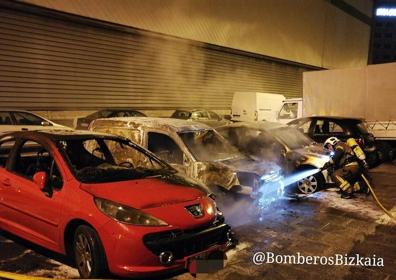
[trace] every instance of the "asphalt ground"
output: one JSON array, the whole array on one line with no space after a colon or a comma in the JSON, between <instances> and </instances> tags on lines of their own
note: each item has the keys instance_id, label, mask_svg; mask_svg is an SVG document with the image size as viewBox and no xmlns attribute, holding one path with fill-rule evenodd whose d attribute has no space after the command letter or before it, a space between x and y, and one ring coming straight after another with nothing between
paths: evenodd
<instances>
[{"instance_id":1,"label":"asphalt ground","mask_svg":"<svg viewBox=\"0 0 396 280\"><path fill-rule=\"evenodd\" d=\"M240 242L238 246L227 253L228 259L223 270L213 274L197 274L198 279L332 279L396 279L396 224L379 209L371 196L367 197L362 194L351 200L341 199L335 189L330 189L297 201L281 199L269 208L262 210L261 219L243 217L246 210L245 205L237 205L233 211L240 214L228 221L233 225ZM22 275L64 279L78 278L77 270L70 266L69 262L62 257L32 245L2 231L0 235L0 271L17 273ZM253 261L258 252L283 256L296 256L298 253L303 256L331 257L336 255L359 256L377 260L371 262L371 266L351 265L264 263L257 265ZM385 164L371 170L372 184L381 202L396 215L396 165ZM173 276L173 279L193 279L189 273ZM5 276L0 273L0 279L10 279L11 275ZM379 264L381 258L384 266L373 266L374 263Z\"/></svg>"}]
</instances>

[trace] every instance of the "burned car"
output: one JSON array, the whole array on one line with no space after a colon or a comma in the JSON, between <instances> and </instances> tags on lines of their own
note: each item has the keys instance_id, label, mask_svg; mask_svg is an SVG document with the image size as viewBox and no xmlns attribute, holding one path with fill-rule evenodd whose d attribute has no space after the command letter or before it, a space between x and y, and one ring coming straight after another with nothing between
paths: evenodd
<instances>
[{"instance_id":1,"label":"burned car","mask_svg":"<svg viewBox=\"0 0 396 280\"><path fill-rule=\"evenodd\" d=\"M277 123L264 121L262 122L238 122L217 128L217 131L227 139L242 152L258 159L275 161L282 167L289 178L295 178L299 192L306 194L312 193L323 188L326 182L327 172L320 172L319 169L323 167L330 159L329 152L297 129ZM291 175L296 174L305 174L301 171L307 171L312 169L312 172L307 172L308 176L301 178Z\"/></svg>"},{"instance_id":2,"label":"burned car","mask_svg":"<svg viewBox=\"0 0 396 280\"><path fill-rule=\"evenodd\" d=\"M137 118L131 117L126 118L98 119L91 123L90 130L115 134L124 136L141 145L183 173L209 187L211 191L217 194L231 193L235 195L248 195L252 196L278 192L281 187L281 169L276 165L269 162L257 162L240 152L212 128L204 124L184 120L161 118Z\"/></svg>"}]
</instances>

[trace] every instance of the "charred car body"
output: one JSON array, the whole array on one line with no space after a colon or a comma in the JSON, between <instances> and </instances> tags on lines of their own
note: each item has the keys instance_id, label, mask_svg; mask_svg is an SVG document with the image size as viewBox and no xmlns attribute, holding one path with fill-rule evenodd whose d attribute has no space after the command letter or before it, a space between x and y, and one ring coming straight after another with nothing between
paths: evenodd
<instances>
[{"instance_id":1,"label":"charred car body","mask_svg":"<svg viewBox=\"0 0 396 280\"><path fill-rule=\"evenodd\" d=\"M122 277L150 275L189 268L193 264L196 257L204 258L211 257L221 258L231 241L231 233L215 203L207 194L179 180L172 178L176 171L151 153L128 140L120 137L89 132L43 131L17 132L4 135L0 138L0 229L9 232L53 251L67 255L74 260L82 278L98 278L105 275L109 272ZM146 158L137 162L137 158Z\"/></svg>"},{"instance_id":2,"label":"charred car body","mask_svg":"<svg viewBox=\"0 0 396 280\"><path fill-rule=\"evenodd\" d=\"M146 148L189 177L197 180L207 186L213 192L217 194L229 193L256 196L260 191L261 195L271 192L277 192L280 186L281 170L277 165L269 162L257 162L241 153L213 129L204 124L184 120L160 118L114 118L110 119L99 119L91 123L91 130L120 135L130 139Z\"/></svg>"},{"instance_id":3,"label":"charred car body","mask_svg":"<svg viewBox=\"0 0 396 280\"><path fill-rule=\"evenodd\" d=\"M286 174L293 174L305 170L322 168L330 158L327 150L316 143L297 129L277 123L264 121L262 122L238 122L217 128L217 131L227 139L241 151L257 159L274 161L284 168ZM310 194L324 187L326 182L327 172L318 172L296 181L299 191L305 194Z\"/></svg>"}]
</instances>

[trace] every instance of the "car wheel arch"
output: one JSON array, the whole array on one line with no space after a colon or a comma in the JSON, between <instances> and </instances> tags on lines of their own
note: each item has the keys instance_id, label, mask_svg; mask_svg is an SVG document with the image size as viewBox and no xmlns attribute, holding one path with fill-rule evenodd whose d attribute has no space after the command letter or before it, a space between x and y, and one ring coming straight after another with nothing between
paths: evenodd
<instances>
[{"instance_id":1,"label":"car wheel arch","mask_svg":"<svg viewBox=\"0 0 396 280\"><path fill-rule=\"evenodd\" d=\"M85 225L90 227L96 230L94 226L88 222L82 219L74 219L70 221L69 221L65 227L63 237L63 243L65 255L69 257L73 257L73 246L74 234L77 228L81 225Z\"/></svg>"},{"instance_id":2,"label":"car wheel arch","mask_svg":"<svg viewBox=\"0 0 396 280\"><path fill-rule=\"evenodd\" d=\"M326 181L324 175L320 172L319 172L312 175L310 176L314 176L317 181L318 185L316 190L315 191L315 192L320 190L324 188L326 183ZM302 171L304 171L312 169L316 169L318 168L312 165L300 165L296 170L297 172ZM321 174L318 174L319 173Z\"/></svg>"}]
</instances>

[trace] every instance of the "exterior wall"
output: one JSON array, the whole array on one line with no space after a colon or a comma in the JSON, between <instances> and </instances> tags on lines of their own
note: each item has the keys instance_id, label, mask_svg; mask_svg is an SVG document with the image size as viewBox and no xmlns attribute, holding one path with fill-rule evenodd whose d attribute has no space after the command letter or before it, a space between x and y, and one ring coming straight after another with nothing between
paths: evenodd
<instances>
[{"instance_id":1,"label":"exterior wall","mask_svg":"<svg viewBox=\"0 0 396 280\"><path fill-rule=\"evenodd\" d=\"M371 16L372 0L349 0L345 1L315 0L241 0L214 1L210 0L151 0L147 1L133 0L75 0L71 1L37 0L23 0L27 2L58 10L111 22L218 45L270 56L325 68L353 67L366 65L368 52L370 33L370 26L333 5L332 2L339 2L351 5L367 16Z\"/></svg>"},{"instance_id":2,"label":"exterior wall","mask_svg":"<svg viewBox=\"0 0 396 280\"><path fill-rule=\"evenodd\" d=\"M110 107L125 107L146 110L171 110L177 108L187 108L202 107L220 110L226 110L230 108L234 91L258 91L283 94L289 97L302 96L302 73L312 68L274 60L258 55L206 44L109 24L34 7L16 2L0 2L0 41L0 107L5 108L15 107L29 110L76 111L92 110Z\"/></svg>"}]
</instances>

